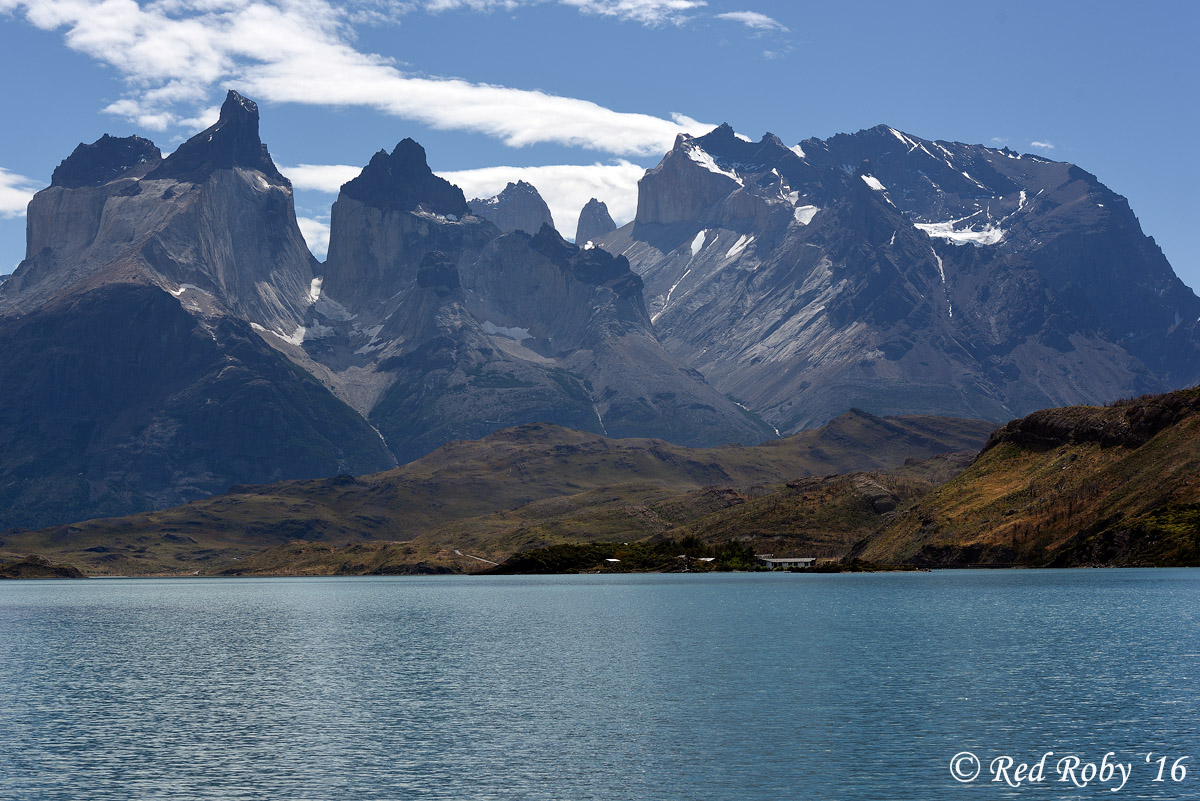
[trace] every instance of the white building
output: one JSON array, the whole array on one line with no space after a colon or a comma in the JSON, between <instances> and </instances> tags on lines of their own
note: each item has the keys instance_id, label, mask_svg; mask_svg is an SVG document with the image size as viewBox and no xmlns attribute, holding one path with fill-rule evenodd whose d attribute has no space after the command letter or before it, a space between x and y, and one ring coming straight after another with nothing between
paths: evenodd
<instances>
[{"instance_id":1,"label":"white building","mask_svg":"<svg viewBox=\"0 0 1200 801\"><path fill-rule=\"evenodd\" d=\"M811 567L815 564L816 558L812 557L779 558L775 558L770 554L760 554L755 556L761 563L773 569L807 568Z\"/></svg>"}]
</instances>

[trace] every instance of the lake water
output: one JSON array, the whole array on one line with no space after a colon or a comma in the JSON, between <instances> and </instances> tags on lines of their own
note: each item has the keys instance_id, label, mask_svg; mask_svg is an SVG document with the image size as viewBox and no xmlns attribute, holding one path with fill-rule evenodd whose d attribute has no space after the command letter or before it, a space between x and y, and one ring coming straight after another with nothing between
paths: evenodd
<instances>
[{"instance_id":1,"label":"lake water","mask_svg":"<svg viewBox=\"0 0 1200 801\"><path fill-rule=\"evenodd\" d=\"M1200 798L1200 569L1091 571L975 571L858 575L747 574L626 576L107 580L0 583L0 799L452 799L805 799ZM1078 781L1109 752L1131 772L1118 793L1121 774L1079 789L1053 772L1061 756L1079 756ZM989 780L995 757L1035 763L1048 750L1043 781L1014 787ZM983 771L971 784L953 780L950 761L962 751L979 757Z\"/></svg>"}]
</instances>

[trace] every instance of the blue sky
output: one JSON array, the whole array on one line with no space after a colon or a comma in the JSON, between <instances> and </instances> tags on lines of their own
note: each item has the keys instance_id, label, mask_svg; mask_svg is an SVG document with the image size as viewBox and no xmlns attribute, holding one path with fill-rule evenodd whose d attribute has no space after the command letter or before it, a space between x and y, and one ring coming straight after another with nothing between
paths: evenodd
<instances>
[{"instance_id":1,"label":"blue sky","mask_svg":"<svg viewBox=\"0 0 1200 801\"><path fill-rule=\"evenodd\" d=\"M92 142L104 133L147 136L167 152L212 121L227 87L260 102L263 137L282 170L293 180L303 229L317 254L337 187L379 150L409 135L425 146L433 168L463 186L468 196L494 194L509 180L530 179L548 199L561 232L571 237L579 208L593 194L608 203L619 223L633 216L636 179L664 153L679 129L698 133L725 120L753 139L770 130L789 144L884 123L921 137L1009 147L1079 164L1129 199L1146 232L1156 238L1184 282L1200 288L1198 124L1200 5L1188 0L1136 4L1096 1L976 3L778 2L769 0L165 0L0 0L0 68L5 76L5 124L0 127L0 272L10 272L24 255L24 203L80 141Z\"/></svg>"}]
</instances>

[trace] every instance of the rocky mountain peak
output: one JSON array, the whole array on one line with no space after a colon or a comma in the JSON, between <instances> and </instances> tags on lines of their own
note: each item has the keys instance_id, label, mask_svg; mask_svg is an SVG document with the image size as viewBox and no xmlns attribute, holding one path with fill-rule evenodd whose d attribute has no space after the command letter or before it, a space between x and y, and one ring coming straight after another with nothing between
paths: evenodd
<instances>
[{"instance_id":1,"label":"rocky mountain peak","mask_svg":"<svg viewBox=\"0 0 1200 801\"><path fill-rule=\"evenodd\" d=\"M462 190L433 173L428 165L425 149L411 138L406 138L395 146L391 154L384 150L377 152L359 175L341 187L341 194L371 207L386 210L411 211L421 208L437 214L462 216L470 213Z\"/></svg>"},{"instance_id":2,"label":"rocky mountain peak","mask_svg":"<svg viewBox=\"0 0 1200 801\"><path fill-rule=\"evenodd\" d=\"M617 226L610 215L606 204L595 198L591 198L581 211L578 221L575 242L581 246L590 241L594 241L616 230Z\"/></svg>"},{"instance_id":3,"label":"rocky mountain peak","mask_svg":"<svg viewBox=\"0 0 1200 801\"><path fill-rule=\"evenodd\" d=\"M740 173L756 173L778 168L788 171L801 156L788 147L774 134L767 132L756 142L740 136L727 124L723 124L709 133L691 140L693 146L697 146L712 157L719 166Z\"/></svg>"},{"instance_id":4,"label":"rocky mountain peak","mask_svg":"<svg viewBox=\"0 0 1200 801\"><path fill-rule=\"evenodd\" d=\"M504 190L494 197L485 199L477 198L470 201L471 212L495 224L501 231L508 233L519 230L532 234L537 233L545 224L553 228L554 224L549 208L534 186L522 180L507 184Z\"/></svg>"},{"instance_id":5,"label":"rocky mountain peak","mask_svg":"<svg viewBox=\"0 0 1200 801\"><path fill-rule=\"evenodd\" d=\"M157 168L147 175L148 179L172 179L201 184L214 170L240 168L258 171L276 184L290 186L290 182L279 173L259 135L259 114L257 104L230 89L220 111L218 122L186 141Z\"/></svg>"},{"instance_id":6,"label":"rocky mountain peak","mask_svg":"<svg viewBox=\"0 0 1200 801\"><path fill-rule=\"evenodd\" d=\"M162 161L161 152L151 141L137 136L118 138L106 134L92 144L80 143L71 154L58 165L52 174L51 185L72 188L102 185L142 167L149 170Z\"/></svg>"}]
</instances>

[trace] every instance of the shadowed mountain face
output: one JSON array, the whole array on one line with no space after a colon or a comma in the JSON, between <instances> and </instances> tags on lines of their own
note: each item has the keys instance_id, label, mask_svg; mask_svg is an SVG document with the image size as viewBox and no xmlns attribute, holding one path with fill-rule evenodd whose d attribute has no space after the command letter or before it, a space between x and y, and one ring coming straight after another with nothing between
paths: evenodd
<instances>
[{"instance_id":1,"label":"shadowed mountain face","mask_svg":"<svg viewBox=\"0 0 1200 801\"><path fill-rule=\"evenodd\" d=\"M257 106L231 91L217 124L180 146L166 161L147 140L106 138L80 147L55 170L53 183L30 202L28 257L0 288L0 379L8 389L0 400L0 527L28 526L160 507L218 492L235 483L378 469L393 463L375 431L351 409L262 339L261 331L294 338L308 311L314 262L296 226L290 184L277 173L258 137Z\"/></svg>"},{"instance_id":2,"label":"shadowed mountain face","mask_svg":"<svg viewBox=\"0 0 1200 801\"><path fill-rule=\"evenodd\" d=\"M1003 150L921 139L884 126L787 147L771 134L749 143L724 126L700 138L681 136L662 162L640 181L637 220L600 240L601 246L626 256L646 284L647 304L666 349L785 432L826 420L853 404L878 413L928 412L1003 420L1045 406L1098 401L1194 382L1200 374L1200 300L1178 280L1152 239L1144 236L1126 201L1078 167Z\"/></svg>"}]
</instances>

